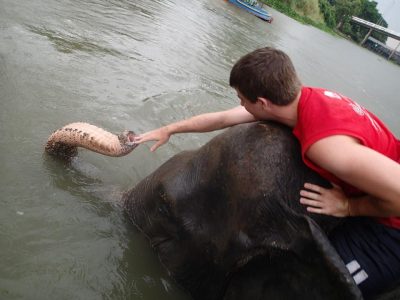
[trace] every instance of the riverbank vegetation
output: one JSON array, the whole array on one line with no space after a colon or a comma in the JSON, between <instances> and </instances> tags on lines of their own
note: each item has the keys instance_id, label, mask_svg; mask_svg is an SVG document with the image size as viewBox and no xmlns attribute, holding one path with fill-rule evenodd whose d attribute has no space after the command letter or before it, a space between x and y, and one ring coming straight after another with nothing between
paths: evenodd
<instances>
[{"instance_id":1,"label":"riverbank vegetation","mask_svg":"<svg viewBox=\"0 0 400 300\"><path fill-rule=\"evenodd\" d=\"M364 38L368 31L368 29L359 25L355 24L351 22L351 17L356 16L384 27L387 27L387 23L377 9L377 2L368 0L262 0L262 2L275 9L303 23L312 25L325 31L347 36L359 43ZM385 44L387 37L373 31L372 36Z\"/></svg>"}]
</instances>

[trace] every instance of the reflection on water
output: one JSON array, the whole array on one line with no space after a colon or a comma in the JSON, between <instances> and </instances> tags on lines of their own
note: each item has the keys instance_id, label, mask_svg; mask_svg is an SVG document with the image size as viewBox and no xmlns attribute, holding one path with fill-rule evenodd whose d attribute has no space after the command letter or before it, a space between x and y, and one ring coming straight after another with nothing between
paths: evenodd
<instances>
[{"instance_id":1,"label":"reflection on water","mask_svg":"<svg viewBox=\"0 0 400 300\"><path fill-rule=\"evenodd\" d=\"M86 52L93 55L99 54L120 55L122 54L115 50L102 47L96 44L95 41L91 41L90 38L86 38L74 36L67 35L43 28L37 28L33 26L26 26L30 31L48 38L54 45L57 50L61 52L67 53L71 53L74 51L79 51Z\"/></svg>"},{"instance_id":2,"label":"reflection on water","mask_svg":"<svg viewBox=\"0 0 400 300\"><path fill-rule=\"evenodd\" d=\"M85 121L117 133L125 129L143 132L198 113L229 108L239 103L227 83L230 67L242 55L256 48L267 45L281 48L291 56L305 84L325 86L352 97L378 114L399 135L399 86L400 68L345 40L330 36L311 27L302 25L271 9L275 19L271 25L224 1L199 0L189 1L166 0L147 1L129 0L52 1L48 0L26 1L0 0L0 137L1 164L0 175L0 299L189 299L167 275L144 238L129 223L118 202L123 192L134 185L171 156L182 150L201 146L216 133L177 135L155 153L150 153L147 146L138 147L130 156L116 159L82 151L72 165L65 165L43 155L43 145L52 131L70 122Z\"/></svg>"}]
</instances>

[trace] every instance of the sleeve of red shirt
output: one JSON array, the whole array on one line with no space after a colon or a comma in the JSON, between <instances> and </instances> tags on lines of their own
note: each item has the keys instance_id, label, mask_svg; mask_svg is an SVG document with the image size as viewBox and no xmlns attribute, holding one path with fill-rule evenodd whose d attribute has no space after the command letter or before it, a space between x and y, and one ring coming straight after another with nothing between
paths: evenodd
<instances>
[{"instance_id":1,"label":"sleeve of red shirt","mask_svg":"<svg viewBox=\"0 0 400 300\"><path fill-rule=\"evenodd\" d=\"M334 135L348 135L358 139L363 145L367 142L362 134L363 130L359 125L365 121L366 116L357 114L354 110L355 105L352 101L337 94L331 97L324 95L324 92L333 93L331 92L319 89L313 89L303 103L299 103L300 107L299 120L298 119L300 137L299 138L303 153L305 153L312 144L323 138Z\"/></svg>"}]
</instances>

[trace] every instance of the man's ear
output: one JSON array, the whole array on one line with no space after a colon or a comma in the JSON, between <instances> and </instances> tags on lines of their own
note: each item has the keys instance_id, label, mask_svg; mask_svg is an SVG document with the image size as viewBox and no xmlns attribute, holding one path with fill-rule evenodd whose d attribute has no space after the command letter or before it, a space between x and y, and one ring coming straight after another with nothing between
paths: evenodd
<instances>
[{"instance_id":1,"label":"man's ear","mask_svg":"<svg viewBox=\"0 0 400 300\"><path fill-rule=\"evenodd\" d=\"M271 109L271 105L272 105L271 101L263 97L258 97L257 100L258 101L261 103L263 109L269 111Z\"/></svg>"}]
</instances>

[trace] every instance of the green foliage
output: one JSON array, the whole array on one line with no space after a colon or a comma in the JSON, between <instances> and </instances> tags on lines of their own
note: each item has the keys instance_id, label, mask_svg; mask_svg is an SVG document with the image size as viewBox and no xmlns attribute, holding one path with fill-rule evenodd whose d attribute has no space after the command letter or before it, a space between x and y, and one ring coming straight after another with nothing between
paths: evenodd
<instances>
[{"instance_id":1,"label":"green foliage","mask_svg":"<svg viewBox=\"0 0 400 300\"><path fill-rule=\"evenodd\" d=\"M387 23L379 12L375 1L367 0L261 0L266 4L299 21L305 24L309 24L328 32L332 33L337 30L350 37L357 42L361 42L367 33L369 29L351 22L351 17L356 16L387 28ZM385 43L387 38L385 35L373 32L371 36Z\"/></svg>"},{"instance_id":2,"label":"green foliage","mask_svg":"<svg viewBox=\"0 0 400 300\"><path fill-rule=\"evenodd\" d=\"M323 15L324 19L325 22L328 27L333 28L336 26L336 14L335 7L331 5L329 1L327 0L320 0L319 2L319 6L320 10Z\"/></svg>"},{"instance_id":3,"label":"green foliage","mask_svg":"<svg viewBox=\"0 0 400 300\"><path fill-rule=\"evenodd\" d=\"M336 0L335 3L336 10L338 19L349 16L353 15L357 15L361 9L361 0Z\"/></svg>"},{"instance_id":4,"label":"green foliage","mask_svg":"<svg viewBox=\"0 0 400 300\"><path fill-rule=\"evenodd\" d=\"M348 21L347 19L342 22L341 30L344 34L348 35L353 36L352 29L349 19Z\"/></svg>"},{"instance_id":5,"label":"green foliage","mask_svg":"<svg viewBox=\"0 0 400 300\"><path fill-rule=\"evenodd\" d=\"M345 33L347 33L348 26L347 23L349 23L352 16L354 15L358 15L360 10L361 10L361 0L336 0L335 2L336 14L336 19L337 29ZM346 31L344 31L343 26L346 26Z\"/></svg>"},{"instance_id":6,"label":"green foliage","mask_svg":"<svg viewBox=\"0 0 400 300\"><path fill-rule=\"evenodd\" d=\"M271 7L300 22L304 24L308 24L318 28L324 31L334 34L333 30L327 26L323 20L318 20L312 19L305 14L304 11L299 12L294 8L299 6L298 0L262 0L260 1ZM303 0L301 1L307 1Z\"/></svg>"},{"instance_id":7,"label":"green foliage","mask_svg":"<svg viewBox=\"0 0 400 300\"><path fill-rule=\"evenodd\" d=\"M305 16L318 23L324 23L324 18L321 13L321 11L319 7L319 0L296 0L293 7L295 11L301 15Z\"/></svg>"}]
</instances>

